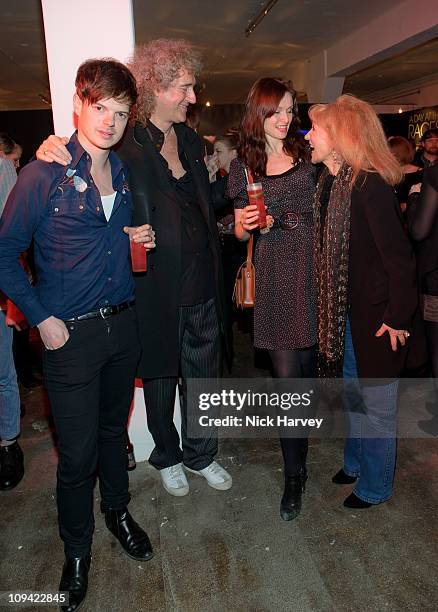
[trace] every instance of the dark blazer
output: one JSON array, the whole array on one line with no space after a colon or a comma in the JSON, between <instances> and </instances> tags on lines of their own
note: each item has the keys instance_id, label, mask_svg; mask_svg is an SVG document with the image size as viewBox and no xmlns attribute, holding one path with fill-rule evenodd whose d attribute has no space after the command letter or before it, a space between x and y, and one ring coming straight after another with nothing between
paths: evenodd
<instances>
[{"instance_id":1,"label":"dark blazer","mask_svg":"<svg viewBox=\"0 0 438 612\"><path fill-rule=\"evenodd\" d=\"M147 255L148 272L136 275L136 300L140 338L143 350L137 376L148 378L175 376L179 375L179 320L181 261L181 212L179 200L156 150L145 129L137 124L128 130L117 152L128 167L129 181L134 203L134 226L149 222L155 231L157 247ZM199 204L206 222L209 234L209 242L214 264L213 274L215 279L217 312L222 332L224 328L224 298L219 239L215 217L211 202L208 174L203 158L200 138L194 131L183 124L174 124L178 140L183 139L183 148L187 156L199 197Z\"/></svg>"},{"instance_id":2,"label":"dark blazer","mask_svg":"<svg viewBox=\"0 0 438 612\"><path fill-rule=\"evenodd\" d=\"M414 257L408 240L403 230L397 199L393 189L377 173L362 173L358 178L352 192L351 203L349 278L350 320L359 378L397 378L401 373L406 359L407 349L398 348L397 352L392 351L388 332L376 339L375 334L384 322L392 328L410 330L417 303L416 273Z\"/></svg>"}]
</instances>

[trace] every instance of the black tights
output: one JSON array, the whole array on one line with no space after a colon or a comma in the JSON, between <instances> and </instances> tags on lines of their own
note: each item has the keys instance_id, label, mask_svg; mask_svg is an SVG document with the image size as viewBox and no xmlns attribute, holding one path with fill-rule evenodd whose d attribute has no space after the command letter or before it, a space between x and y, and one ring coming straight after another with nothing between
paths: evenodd
<instances>
[{"instance_id":1,"label":"black tights","mask_svg":"<svg viewBox=\"0 0 438 612\"><path fill-rule=\"evenodd\" d=\"M273 370L273 376L276 378L313 378L315 369L315 350L313 346L309 348L290 350L270 350L269 353L271 359Z\"/></svg>"},{"instance_id":2,"label":"black tights","mask_svg":"<svg viewBox=\"0 0 438 612\"><path fill-rule=\"evenodd\" d=\"M269 353L272 363L273 373L274 378L313 378L315 371L315 347L291 350L270 350ZM305 467L308 448L308 438L292 438L279 436L283 455L285 473L289 475L295 475L301 468Z\"/></svg>"}]
</instances>

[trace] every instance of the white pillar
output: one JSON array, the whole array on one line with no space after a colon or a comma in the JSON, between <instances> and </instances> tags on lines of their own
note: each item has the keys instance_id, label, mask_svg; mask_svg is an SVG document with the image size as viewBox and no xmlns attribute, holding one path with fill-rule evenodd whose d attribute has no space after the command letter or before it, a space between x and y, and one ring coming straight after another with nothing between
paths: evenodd
<instances>
[{"instance_id":1,"label":"white pillar","mask_svg":"<svg viewBox=\"0 0 438 612\"><path fill-rule=\"evenodd\" d=\"M82 62L90 58L111 57L124 62L132 55L135 39L132 4L132 0L60 0L41 0L43 16L49 77L55 133L59 135L70 135L74 129L72 103L76 70Z\"/></svg>"},{"instance_id":2,"label":"white pillar","mask_svg":"<svg viewBox=\"0 0 438 612\"><path fill-rule=\"evenodd\" d=\"M75 129L72 102L76 72L82 61L92 58L112 57L125 63L133 53L135 41L132 0L55 0L41 0L43 15L47 58L55 134L69 136ZM135 449L136 460L142 461L148 458L153 448L153 440L147 429L143 392L141 388L136 388L133 407L130 419L129 434ZM177 427L180 431L179 403L177 398L175 419Z\"/></svg>"}]
</instances>

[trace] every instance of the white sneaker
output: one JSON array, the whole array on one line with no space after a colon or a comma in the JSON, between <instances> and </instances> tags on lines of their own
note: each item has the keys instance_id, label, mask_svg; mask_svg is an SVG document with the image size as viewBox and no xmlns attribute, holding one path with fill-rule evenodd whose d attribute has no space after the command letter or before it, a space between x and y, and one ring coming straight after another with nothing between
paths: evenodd
<instances>
[{"instance_id":1,"label":"white sneaker","mask_svg":"<svg viewBox=\"0 0 438 612\"><path fill-rule=\"evenodd\" d=\"M193 470L185 466L185 469L193 473L204 477L207 481L208 485L217 490L229 490L232 486L232 478L230 474L220 465L214 460L210 465L203 469L198 471L197 470Z\"/></svg>"},{"instance_id":2,"label":"white sneaker","mask_svg":"<svg viewBox=\"0 0 438 612\"><path fill-rule=\"evenodd\" d=\"M189 485L185 473L184 474L182 463L179 463L159 471L163 486L168 493L174 496L186 496L189 492Z\"/></svg>"}]
</instances>

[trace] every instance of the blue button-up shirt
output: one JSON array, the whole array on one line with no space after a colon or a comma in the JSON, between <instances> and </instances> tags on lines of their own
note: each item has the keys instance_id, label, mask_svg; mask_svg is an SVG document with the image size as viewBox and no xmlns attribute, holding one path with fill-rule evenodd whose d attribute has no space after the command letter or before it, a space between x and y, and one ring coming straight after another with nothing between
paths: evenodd
<instances>
[{"instance_id":1,"label":"blue button-up shirt","mask_svg":"<svg viewBox=\"0 0 438 612\"><path fill-rule=\"evenodd\" d=\"M118 304L134 299L134 286L129 255L129 238L123 231L123 227L131 224L132 204L124 165L115 153L110 153L112 181L116 196L111 217L106 221L99 192L91 177L91 159L74 135L67 147L72 157L69 167L35 161L23 168L11 193L0 221L0 288L22 311L33 326L53 315L61 319L71 318L105 306ZM18 260L20 254L29 247L33 237L34 243L34 256L38 282L32 287Z\"/></svg>"}]
</instances>

